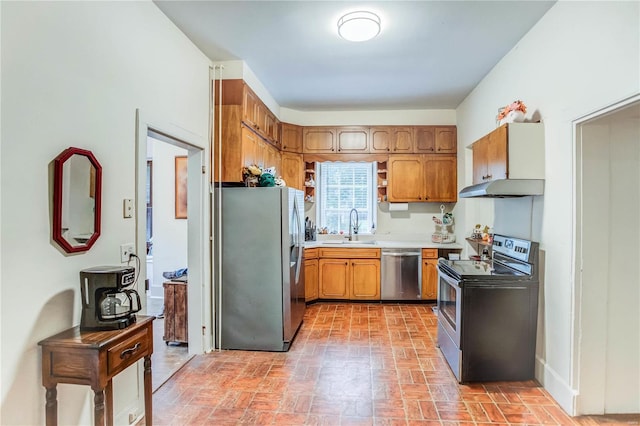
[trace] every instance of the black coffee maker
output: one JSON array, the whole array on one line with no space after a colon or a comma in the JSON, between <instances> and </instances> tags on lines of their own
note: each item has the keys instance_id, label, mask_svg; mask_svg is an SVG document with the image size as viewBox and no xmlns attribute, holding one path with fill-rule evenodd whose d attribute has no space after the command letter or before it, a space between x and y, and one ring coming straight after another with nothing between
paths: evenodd
<instances>
[{"instance_id":1,"label":"black coffee maker","mask_svg":"<svg viewBox=\"0 0 640 426\"><path fill-rule=\"evenodd\" d=\"M135 271L134 267L108 266L97 266L80 271L82 306L80 329L85 330L109 330L122 329L132 324L136 321L135 313L141 310L140 297L135 289L125 289L135 284Z\"/></svg>"}]
</instances>

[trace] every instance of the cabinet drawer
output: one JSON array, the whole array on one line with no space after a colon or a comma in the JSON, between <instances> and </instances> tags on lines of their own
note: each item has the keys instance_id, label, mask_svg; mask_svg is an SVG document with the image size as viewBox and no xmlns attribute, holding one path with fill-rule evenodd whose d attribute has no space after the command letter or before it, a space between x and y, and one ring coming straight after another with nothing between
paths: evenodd
<instances>
[{"instance_id":1,"label":"cabinet drawer","mask_svg":"<svg viewBox=\"0 0 640 426\"><path fill-rule=\"evenodd\" d=\"M112 348L108 349L107 354L108 361L107 370L107 375L114 375L123 370L149 352L149 340L147 337L147 329L140 331L126 340Z\"/></svg>"},{"instance_id":2,"label":"cabinet drawer","mask_svg":"<svg viewBox=\"0 0 640 426\"><path fill-rule=\"evenodd\" d=\"M438 258L438 249L422 249L422 258L425 259L431 259Z\"/></svg>"},{"instance_id":3,"label":"cabinet drawer","mask_svg":"<svg viewBox=\"0 0 640 426\"><path fill-rule=\"evenodd\" d=\"M380 249L374 248L369 249L355 248L319 248L319 258L340 258L344 259L365 258L380 258Z\"/></svg>"},{"instance_id":4,"label":"cabinet drawer","mask_svg":"<svg viewBox=\"0 0 640 426\"><path fill-rule=\"evenodd\" d=\"M317 259L318 257L318 248L306 248L304 252L304 258L307 259Z\"/></svg>"}]
</instances>

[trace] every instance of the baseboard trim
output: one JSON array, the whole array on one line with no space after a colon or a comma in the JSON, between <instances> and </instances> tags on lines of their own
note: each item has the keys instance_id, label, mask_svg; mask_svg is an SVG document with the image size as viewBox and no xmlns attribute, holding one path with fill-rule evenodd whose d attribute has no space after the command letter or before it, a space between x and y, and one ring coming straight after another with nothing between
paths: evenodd
<instances>
[{"instance_id":1,"label":"baseboard trim","mask_svg":"<svg viewBox=\"0 0 640 426\"><path fill-rule=\"evenodd\" d=\"M576 416L576 408L577 392L570 387L555 370L548 365L544 360L536 356L535 374L536 378L550 394L565 412L571 416Z\"/></svg>"}]
</instances>

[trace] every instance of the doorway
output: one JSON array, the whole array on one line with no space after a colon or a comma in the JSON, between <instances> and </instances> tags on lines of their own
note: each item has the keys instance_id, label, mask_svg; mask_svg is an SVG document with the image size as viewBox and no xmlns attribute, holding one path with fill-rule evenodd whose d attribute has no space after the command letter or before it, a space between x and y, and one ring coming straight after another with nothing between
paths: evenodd
<instances>
[{"instance_id":1,"label":"doorway","mask_svg":"<svg viewBox=\"0 0 640 426\"><path fill-rule=\"evenodd\" d=\"M211 329L210 304L204 302L211 299L210 286L205 285L209 280L208 263L205 259L209 259L209 226L207 220L209 207L206 180L206 140L166 121L150 119L137 110L136 167L136 246L139 253L146 253L149 246L150 262L141 262L141 275L149 280L149 303L143 303L143 311L148 315L163 316L160 302L164 297L164 282L171 280L164 277L162 272L182 271L175 276L185 281L186 293L186 344L178 345L173 341L164 342L166 315L154 322L154 353L152 359L153 385L155 390L192 356L210 350L210 343L206 331ZM174 347L178 348L179 357L161 360L156 358ZM178 169L186 171L186 188L179 187L180 181L176 178ZM181 198L180 194L186 194L186 202Z\"/></svg>"},{"instance_id":2,"label":"doorway","mask_svg":"<svg viewBox=\"0 0 640 426\"><path fill-rule=\"evenodd\" d=\"M640 207L640 97L636 97L585 118L575 123L576 147L576 238L575 279L574 374L577 391L574 414L640 413L640 313L638 306L640 299Z\"/></svg>"}]
</instances>

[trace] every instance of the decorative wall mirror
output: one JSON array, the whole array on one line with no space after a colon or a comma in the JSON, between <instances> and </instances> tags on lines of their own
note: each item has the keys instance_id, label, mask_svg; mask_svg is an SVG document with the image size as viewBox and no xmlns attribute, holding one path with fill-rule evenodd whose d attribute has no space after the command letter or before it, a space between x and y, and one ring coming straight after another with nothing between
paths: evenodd
<instances>
[{"instance_id":1,"label":"decorative wall mirror","mask_svg":"<svg viewBox=\"0 0 640 426\"><path fill-rule=\"evenodd\" d=\"M53 239L68 253L80 252L89 250L100 235L101 211L101 196L102 168L91 151L78 148L70 147L57 156L54 161L54 194L53 217Z\"/></svg>"}]
</instances>

